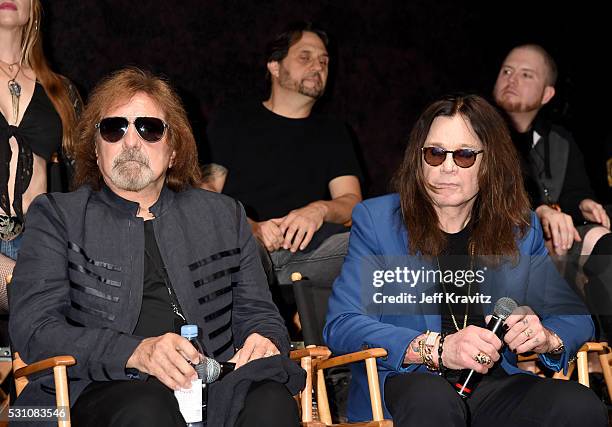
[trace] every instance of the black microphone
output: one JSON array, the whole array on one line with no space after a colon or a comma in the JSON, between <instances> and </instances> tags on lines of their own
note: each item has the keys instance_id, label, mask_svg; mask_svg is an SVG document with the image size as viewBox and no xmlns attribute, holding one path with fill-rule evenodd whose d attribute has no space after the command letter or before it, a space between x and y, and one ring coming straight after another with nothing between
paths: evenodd
<instances>
[{"instance_id":1,"label":"black microphone","mask_svg":"<svg viewBox=\"0 0 612 427\"><path fill-rule=\"evenodd\" d=\"M203 384L209 384L221 379L235 369L235 363L229 362L219 362L206 356L203 361L195 366L194 368L198 374L198 377L202 379Z\"/></svg>"},{"instance_id":2,"label":"black microphone","mask_svg":"<svg viewBox=\"0 0 612 427\"><path fill-rule=\"evenodd\" d=\"M491 331L499 338L503 341L503 337L505 332L502 326L507 317L518 307L517 303L512 299L507 297L502 297L495 303L493 314L486 328ZM477 373L473 369L468 371L466 369L455 386L458 393L463 399L467 398L472 395L473 387L469 384L474 382Z\"/></svg>"}]
</instances>

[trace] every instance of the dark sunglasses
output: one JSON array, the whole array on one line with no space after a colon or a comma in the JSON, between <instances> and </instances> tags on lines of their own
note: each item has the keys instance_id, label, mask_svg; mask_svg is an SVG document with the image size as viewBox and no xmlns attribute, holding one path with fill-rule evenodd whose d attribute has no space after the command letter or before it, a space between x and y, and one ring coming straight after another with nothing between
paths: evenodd
<instances>
[{"instance_id":1,"label":"dark sunglasses","mask_svg":"<svg viewBox=\"0 0 612 427\"><path fill-rule=\"evenodd\" d=\"M154 143L160 141L169 127L163 120L155 117L138 117L131 121L125 117L106 117L94 126L99 129L100 135L106 142L115 143L121 140L127 132L130 123L133 123L140 137L144 140L150 143Z\"/></svg>"},{"instance_id":2,"label":"dark sunglasses","mask_svg":"<svg viewBox=\"0 0 612 427\"><path fill-rule=\"evenodd\" d=\"M447 154L451 154L456 165L462 168L468 168L474 165L477 155L484 152L484 150L475 151L475 150L465 148L452 151L437 147L422 147L423 157L426 163L431 166L440 166L446 159Z\"/></svg>"}]
</instances>

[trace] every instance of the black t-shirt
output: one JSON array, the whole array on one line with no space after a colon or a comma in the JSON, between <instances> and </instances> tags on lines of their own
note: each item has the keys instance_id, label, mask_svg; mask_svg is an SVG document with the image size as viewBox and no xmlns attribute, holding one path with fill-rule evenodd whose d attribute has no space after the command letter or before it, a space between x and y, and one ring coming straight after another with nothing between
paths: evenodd
<instances>
[{"instance_id":1,"label":"black t-shirt","mask_svg":"<svg viewBox=\"0 0 612 427\"><path fill-rule=\"evenodd\" d=\"M469 255L468 245L471 231L471 227L468 225L458 233L452 234L445 233L447 238L447 247L443 253L438 259L440 268L443 272L449 270L455 272L459 270L471 270L475 271L478 267ZM457 332L451 314L451 309L460 330L463 326L466 310L466 304L462 303L457 304L451 303L449 308L449 304L443 303L440 307L442 325L442 332L448 332L452 333ZM484 317L482 311L482 306L479 304L469 304L467 307L468 316L466 325L474 325L485 328ZM457 286L452 283L445 283L440 290L446 293L454 293L461 296L466 295L474 295L479 290L473 285L469 286L466 284L462 286Z\"/></svg>"},{"instance_id":2,"label":"black t-shirt","mask_svg":"<svg viewBox=\"0 0 612 427\"><path fill-rule=\"evenodd\" d=\"M225 166L229 170L223 192L241 201L251 219L258 221L285 216L291 210L302 207L316 200L329 199L328 183L337 176L354 175L361 179L361 173L350 135L345 125L328 117L314 113L304 119L291 119L273 113L260 103L252 103L235 109L220 111L212 120L207 130L212 162Z\"/></svg>"},{"instance_id":3,"label":"black t-shirt","mask_svg":"<svg viewBox=\"0 0 612 427\"><path fill-rule=\"evenodd\" d=\"M153 228L153 220L144 221L145 246L142 305L138 321L133 335L144 337L151 337L160 336L168 332L180 333L180 327L186 322L174 312L172 306L173 302L180 309L175 296L171 298L169 290L174 294L157 245Z\"/></svg>"},{"instance_id":4,"label":"black t-shirt","mask_svg":"<svg viewBox=\"0 0 612 427\"><path fill-rule=\"evenodd\" d=\"M475 271L479 268L475 260L471 259L469 248L469 240L472 228L470 223L462 231L453 234L445 233L447 238L447 247L439 258L439 266L442 271L450 270L454 272L461 270L471 270ZM441 331L451 334L457 331L451 315L451 310L459 329L463 328L464 317L467 309L468 316L466 326L473 325L483 328L487 328L481 304L468 304L463 303L453 304L442 303L440 307L441 319ZM445 284L440 290L446 293L454 293L458 295L475 295L479 290L477 284L458 286L451 284ZM452 383L459 381L463 372L459 370L448 370L444 376ZM498 362L489 371L488 375L499 377L507 375Z\"/></svg>"}]
</instances>

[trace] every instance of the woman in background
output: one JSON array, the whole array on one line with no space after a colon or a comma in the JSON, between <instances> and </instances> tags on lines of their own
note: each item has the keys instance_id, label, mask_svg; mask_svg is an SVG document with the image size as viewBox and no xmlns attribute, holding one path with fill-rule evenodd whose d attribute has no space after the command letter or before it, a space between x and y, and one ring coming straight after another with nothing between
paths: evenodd
<instances>
[{"instance_id":1,"label":"woman in background","mask_svg":"<svg viewBox=\"0 0 612 427\"><path fill-rule=\"evenodd\" d=\"M0 288L5 287L5 277L11 273L18 253L24 224L24 217L32 200L40 194L48 191L47 167L70 153L77 114L81 103L78 93L74 87L66 78L55 73L50 69L43 52L40 30L42 9L40 0L0 0L0 201ZM6 292L0 289L0 310Z\"/></svg>"}]
</instances>

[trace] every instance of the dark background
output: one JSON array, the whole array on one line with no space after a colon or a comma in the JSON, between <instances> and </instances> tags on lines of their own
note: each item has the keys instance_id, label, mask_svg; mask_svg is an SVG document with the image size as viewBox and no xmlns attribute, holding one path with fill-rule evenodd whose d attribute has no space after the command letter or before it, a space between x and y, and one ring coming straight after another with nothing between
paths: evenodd
<instances>
[{"instance_id":1,"label":"dark background","mask_svg":"<svg viewBox=\"0 0 612 427\"><path fill-rule=\"evenodd\" d=\"M371 196L387 192L389 178L400 161L409 130L426 104L442 94L452 91L473 91L489 97L500 64L508 50L518 43L533 42L542 44L557 60L560 71L557 94L547 112L572 131L585 154L592 183L600 198L610 200L605 174L604 140L610 133L610 94L608 58L610 41L605 2L581 2L515 1L465 2L450 0L370 1L215 1L193 0L171 1L115 0L105 1L43 0L45 49L54 69L75 82L84 98L98 80L108 73L126 65L136 65L167 76L181 94L189 112L204 161L206 156L205 126L210 114L220 105L251 97L265 99L265 62L263 54L266 42L288 22L303 19L316 21L328 31L334 42L331 50L333 68L328 93L316 106L346 121L356 134L367 174L366 195Z\"/></svg>"}]
</instances>

